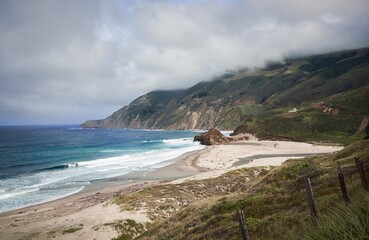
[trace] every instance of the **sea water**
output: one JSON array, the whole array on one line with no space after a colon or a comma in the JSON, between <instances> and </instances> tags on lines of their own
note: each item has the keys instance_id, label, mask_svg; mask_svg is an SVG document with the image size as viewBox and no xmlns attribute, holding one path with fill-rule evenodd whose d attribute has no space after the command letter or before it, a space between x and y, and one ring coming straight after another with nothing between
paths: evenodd
<instances>
[{"instance_id":1,"label":"sea water","mask_svg":"<svg viewBox=\"0 0 369 240\"><path fill-rule=\"evenodd\" d=\"M78 192L95 180L114 177L137 171L148 170L168 164L168 160L174 159L187 152L204 148L192 140L196 132L192 131L135 130L123 129L85 129L69 125L67 126L20 126L0 127L0 212L16 209L61 198Z\"/></svg>"}]
</instances>

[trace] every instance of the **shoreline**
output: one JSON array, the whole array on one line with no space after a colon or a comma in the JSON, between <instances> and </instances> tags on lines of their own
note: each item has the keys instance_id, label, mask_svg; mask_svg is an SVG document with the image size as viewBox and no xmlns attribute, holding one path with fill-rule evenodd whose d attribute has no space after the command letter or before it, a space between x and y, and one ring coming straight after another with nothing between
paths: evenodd
<instances>
[{"instance_id":1,"label":"shoreline","mask_svg":"<svg viewBox=\"0 0 369 240\"><path fill-rule=\"evenodd\" d=\"M73 234L57 236L57 239L101 239L111 239L117 234L113 228L107 226L103 227L107 223L111 223L123 219L132 219L139 223L146 223L150 221L144 212L134 212L122 211L117 204L110 204L115 197L132 192L141 190L146 187L164 184L178 184L190 180L198 180L217 177L229 171L240 168L258 166L278 166L288 159L293 158L302 158L301 154L312 155L328 153L342 149L342 147L324 146L316 146L307 143L274 141L258 141L254 139L225 145L209 146L203 149L188 152L172 160L170 164L150 171L135 172L117 177L94 181L91 185L79 192L59 199L23 208L0 213L0 239L17 239L38 229L45 232L45 238L40 237L40 239L48 239L46 232L60 231L64 228L83 223L83 229ZM102 226L97 230L92 230L97 225Z\"/></svg>"},{"instance_id":2,"label":"shoreline","mask_svg":"<svg viewBox=\"0 0 369 240\"><path fill-rule=\"evenodd\" d=\"M202 152L207 150L207 148L195 150L185 153L178 157L165 162L172 162L167 165L149 170L127 173L119 176L95 180L91 181L91 184L86 186L78 192L53 200L33 205L10 210L0 213L0 218L4 215L12 214L32 208L40 207L44 205L60 202L64 202L66 200L74 200L78 198L81 198L98 193L102 194L107 193L124 188L124 190L133 188L134 186L142 184L145 185L150 185L169 182L176 179L191 176L200 173L200 170L191 164L191 160L199 156Z\"/></svg>"}]
</instances>

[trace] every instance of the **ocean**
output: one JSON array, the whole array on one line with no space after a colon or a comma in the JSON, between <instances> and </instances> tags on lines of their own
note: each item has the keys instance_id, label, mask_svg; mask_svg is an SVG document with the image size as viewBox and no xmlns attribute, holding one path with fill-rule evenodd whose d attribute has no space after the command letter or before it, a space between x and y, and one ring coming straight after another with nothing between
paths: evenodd
<instances>
[{"instance_id":1,"label":"ocean","mask_svg":"<svg viewBox=\"0 0 369 240\"><path fill-rule=\"evenodd\" d=\"M193 141L193 136L198 133L194 131L135 130L123 129L83 129L76 126L65 125L61 126L0 126L0 213L61 198L79 192L96 180L111 178L138 171L148 171L169 164L171 160L187 152L202 149L201 145Z\"/></svg>"}]
</instances>

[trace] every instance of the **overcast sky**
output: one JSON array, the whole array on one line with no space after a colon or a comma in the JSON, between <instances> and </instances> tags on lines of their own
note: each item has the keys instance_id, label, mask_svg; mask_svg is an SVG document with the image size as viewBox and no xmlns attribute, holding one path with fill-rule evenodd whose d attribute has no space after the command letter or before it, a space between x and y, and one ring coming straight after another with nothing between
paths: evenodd
<instances>
[{"instance_id":1,"label":"overcast sky","mask_svg":"<svg viewBox=\"0 0 369 240\"><path fill-rule=\"evenodd\" d=\"M212 0L133 1L129 0L0 0L0 124L39 124L80 123L88 119L104 118L141 95L153 90L187 88L200 81L208 80L226 70L232 70L242 67L261 67L268 60L280 60L288 56L304 55L369 46L369 0L244 0Z\"/></svg>"}]
</instances>

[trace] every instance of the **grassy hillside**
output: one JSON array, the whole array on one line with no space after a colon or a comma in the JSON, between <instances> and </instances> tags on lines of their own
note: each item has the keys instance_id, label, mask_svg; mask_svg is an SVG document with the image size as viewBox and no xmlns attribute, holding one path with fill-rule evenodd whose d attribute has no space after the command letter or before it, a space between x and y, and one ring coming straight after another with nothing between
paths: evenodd
<instances>
[{"instance_id":1,"label":"grassy hillside","mask_svg":"<svg viewBox=\"0 0 369 240\"><path fill-rule=\"evenodd\" d=\"M308 58L307 60L311 66L314 66L314 70L309 72L303 71L305 74L306 80L297 85L276 94L266 102L267 105L274 106L297 106L303 102L312 100L323 99L331 95L360 87L369 84L369 69L368 65L369 57L369 53L367 49L362 49L360 50L334 53ZM299 67L299 70L303 69L306 64Z\"/></svg>"},{"instance_id":2,"label":"grassy hillside","mask_svg":"<svg viewBox=\"0 0 369 240\"><path fill-rule=\"evenodd\" d=\"M368 213L369 193L363 191L355 166L353 158L357 156L364 160L366 167L369 163L369 140L361 140L336 153L322 156L306 158L302 160L289 160L279 167L272 169L253 168L236 170L214 179L187 182L180 184L151 187L139 192L126 195L115 201L125 209L144 209L150 213L150 218L154 221L138 239L240 239L240 232L238 223L235 216L236 211L242 209L245 213L251 239L358 239L369 236L369 217ZM307 177L311 178L319 219L317 229L311 225L304 186L304 182ZM341 196L337 175L337 162L340 162L346 177L351 204L345 204ZM324 226L330 226L329 230Z\"/></svg>"},{"instance_id":3,"label":"grassy hillside","mask_svg":"<svg viewBox=\"0 0 369 240\"><path fill-rule=\"evenodd\" d=\"M261 138L265 138L282 137L300 141L327 141L346 144L354 140L358 140L364 136L364 132L358 133L357 132L363 117L369 115L369 85L363 87L337 94L332 95L323 100L306 102L300 105L295 111L290 111L293 109L287 107L274 109L255 115L251 121L245 123L243 131L256 133Z\"/></svg>"}]
</instances>

